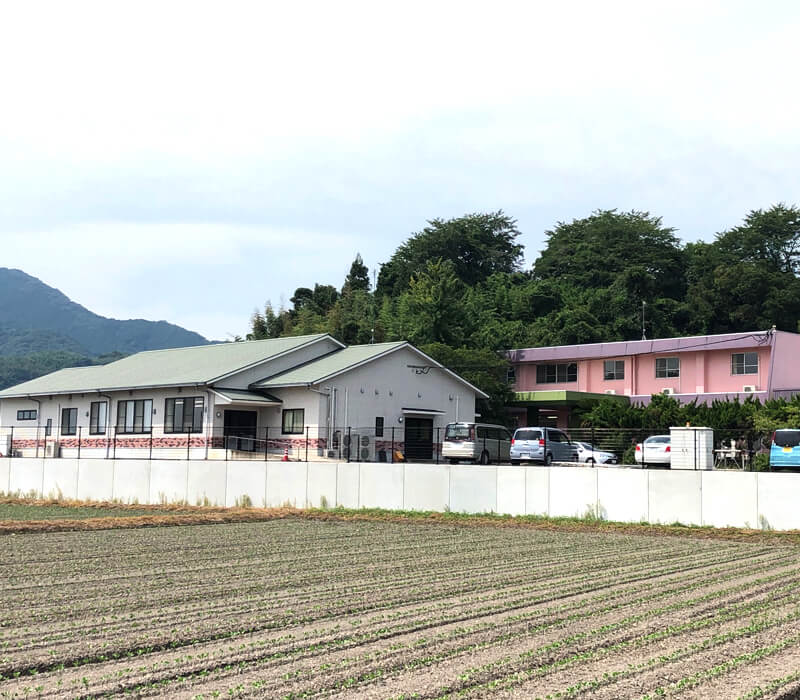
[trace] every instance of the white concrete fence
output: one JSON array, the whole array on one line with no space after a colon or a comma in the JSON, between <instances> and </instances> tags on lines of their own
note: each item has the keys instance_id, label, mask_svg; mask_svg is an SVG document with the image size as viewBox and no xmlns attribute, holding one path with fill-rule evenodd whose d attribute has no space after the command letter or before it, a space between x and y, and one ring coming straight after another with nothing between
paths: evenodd
<instances>
[{"instance_id":1,"label":"white concrete fence","mask_svg":"<svg viewBox=\"0 0 800 700\"><path fill-rule=\"evenodd\" d=\"M84 500L150 504L181 502L231 506L249 501L254 506L277 506L369 508L580 517L589 515L613 521L787 529L800 529L800 474L787 473L651 470L618 468L489 466L361 463L115 460L39 459L4 459L0 459L0 492Z\"/></svg>"}]
</instances>

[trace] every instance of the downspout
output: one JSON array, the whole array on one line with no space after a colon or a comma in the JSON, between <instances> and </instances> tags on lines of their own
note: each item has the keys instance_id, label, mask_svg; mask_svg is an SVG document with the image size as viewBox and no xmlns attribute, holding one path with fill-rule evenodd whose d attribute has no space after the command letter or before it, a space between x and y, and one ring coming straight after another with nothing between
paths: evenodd
<instances>
[{"instance_id":1,"label":"downspout","mask_svg":"<svg viewBox=\"0 0 800 700\"><path fill-rule=\"evenodd\" d=\"M775 325L767 332L771 335L770 350L770 367L767 390L767 400L772 398L773 375L775 356L775 347L777 338Z\"/></svg>"},{"instance_id":2,"label":"downspout","mask_svg":"<svg viewBox=\"0 0 800 700\"><path fill-rule=\"evenodd\" d=\"M35 458L38 458L38 447L40 427L41 415L41 401L28 394L28 399L37 403L37 429L36 433L35 454Z\"/></svg>"},{"instance_id":3,"label":"downspout","mask_svg":"<svg viewBox=\"0 0 800 700\"><path fill-rule=\"evenodd\" d=\"M209 442L213 435L212 425L214 413L211 408L211 391L207 389L205 390L207 398L206 401L207 418L205 448L205 459L208 460L209 446Z\"/></svg>"},{"instance_id":4,"label":"downspout","mask_svg":"<svg viewBox=\"0 0 800 700\"><path fill-rule=\"evenodd\" d=\"M106 446L106 455L105 459L109 459L109 451L110 447L109 443L110 427L110 421L112 406L112 397L103 393L98 391L98 396L108 399L108 405L106 413L106 423L105 428L106 440L105 438Z\"/></svg>"},{"instance_id":5,"label":"downspout","mask_svg":"<svg viewBox=\"0 0 800 700\"><path fill-rule=\"evenodd\" d=\"M330 442L331 433L330 426L330 406L331 400L330 387L324 387L325 390L314 389L309 383L306 388L313 392L326 397L327 400L326 405L326 428L325 432L326 436L326 449ZM319 449L319 416L318 414L317 433L317 438L318 442L317 446Z\"/></svg>"}]
</instances>

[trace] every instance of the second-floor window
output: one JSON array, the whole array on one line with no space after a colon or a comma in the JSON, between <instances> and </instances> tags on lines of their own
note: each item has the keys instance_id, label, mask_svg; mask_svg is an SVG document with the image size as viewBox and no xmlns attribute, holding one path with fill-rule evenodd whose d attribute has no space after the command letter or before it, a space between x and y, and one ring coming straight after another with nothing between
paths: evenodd
<instances>
[{"instance_id":1,"label":"second-floor window","mask_svg":"<svg viewBox=\"0 0 800 700\"><path fill-rule=\"evenodd\" d=\"M37 409L31 410L17 410L17 421L30 420L37 420Z\"/></svg>"},{"instance_id":2,"label":"second-floor window","mask_svg":"<svg viewBox=\"0 0 800 700\"><path fill-rule=\"evenodd\" d=\"M203 424L204 401L203 397L184 397L180 398L167 398L165 404L164 433L171 433L182 432L186 433L191 432L197 433L202 432Z\"/></svg>"},{"instance_id":3,"label":"second-floor window","mask_svg":"<svg viewBox=\"0 0 800 700\"><path fill-rule=\"evenodd\" d=\"M667 357L665 358L656 358L655 363L655 374L656 378L676 378L680 376L680 359L677 357Z\"/></svg>"},{"instance_id":4,"label":"second-floor window","mask_svg":"<svg viewBox=\"0 0 800 700\"><path fill-rule=\"evenodd\" d=\"M123 400L118 402L118 407L116 431L119 433L150 433L152 425L152 399L139 400Z\"/></svg>"},{"instance_id":5,"label":"second-floor window","mask_svg":"<svg viewBox=\"0 0 800 700\"><path fill-rule=\"evenodd\" d=\"M731 356L731 373L735 375L758 374L758 352L746 352L744 353L733 353Z\"/></svg>"},{"instance_id":6,"label":"second-floor window","mask_svg":"<svg viewBox=\"0 0 800 700\"><path fill-rule=\"evenodd\" d=\"M536 366L536 380L537 384L577 382L577 363L569 363L567 364L541 364Z\"/></svg>"},{"instance_id":7,"label":"second-floor window","mask_svg":"<svg viewBox=\"0 0 800 700\"><path fill-rule=\"evenodd\" d=\"M624 360L604 360L604 380L620 380L624 379L624 369L625 365Z\"/></svg>"}]
</instances>

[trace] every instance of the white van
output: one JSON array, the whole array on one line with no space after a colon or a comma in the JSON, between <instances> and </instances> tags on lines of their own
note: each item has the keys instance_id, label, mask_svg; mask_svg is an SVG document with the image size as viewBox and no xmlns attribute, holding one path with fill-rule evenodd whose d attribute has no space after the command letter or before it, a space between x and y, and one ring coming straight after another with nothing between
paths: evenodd
<instances>
[{"instance_id":1,"label":"white van","mask_svg":"<svg viewBox=\"0 0 800 700\"><path fill-rule=\"evenodd\" d=\"M502 462L508 462L511 442L511 433L504 426L491 424L459 422L447 424L445 431L442 452L443 458L449 460L451 464L456 464L460 461L466 461L483 464Z\"/></svg>"}]
</instances>

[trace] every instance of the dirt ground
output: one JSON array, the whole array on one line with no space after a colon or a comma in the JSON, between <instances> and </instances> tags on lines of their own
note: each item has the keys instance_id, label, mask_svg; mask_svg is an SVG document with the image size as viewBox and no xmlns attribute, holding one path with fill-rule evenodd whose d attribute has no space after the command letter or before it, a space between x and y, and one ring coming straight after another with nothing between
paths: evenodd
<instances>
[{"instance_id":1,"label":"dirt ground","mask_svg":"<svg viewBox=\"0 0 800 700\"><path fill-rule=\"evenodd\" d=\"M396 516L278 511L198 511L80 519L73 530L65 520L0 524L0 601L0 697L78 698L92 697L443 698L790 698L800 694L800 548L792 537L732 531L715 538L700 530L678 537L672 529L653 534L647 528L594 527L590 524Z\"/></svg>"}]
</instances>

